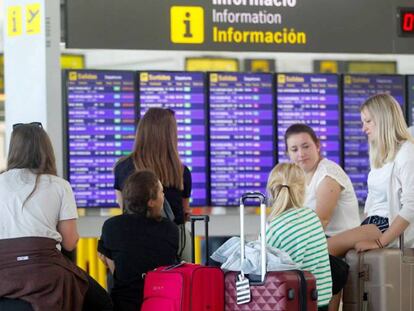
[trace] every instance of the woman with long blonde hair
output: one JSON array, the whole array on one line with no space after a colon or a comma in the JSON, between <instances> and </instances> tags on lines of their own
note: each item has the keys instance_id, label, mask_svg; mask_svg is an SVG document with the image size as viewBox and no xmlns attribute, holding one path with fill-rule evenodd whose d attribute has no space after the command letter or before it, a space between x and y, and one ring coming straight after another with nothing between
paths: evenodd
<instances>
[{"instance_id":1,"label":"woman with long blonde hair","mask_svg":"<svg viewBox=\"0 0 414 311\"><path fill-rule=\"evenodd\" d=\"M269 218L269 225L266 234L267 243L271 246L286 251L302 270L311 272L316 278L318 294L318 306L319 310L327 310L328 305L332 295L332 282L329 258L326 239L323 228L319 219L315 212L308 208L303 206L305 195L305 175L303 170L295 164L291 163L283 163L275 166L268 177L267 190L271 212Z\"/></svg>"},{"instance_id":2,"label":"woman with long blonde hair","mask_svg":"<svg viewBox=\"0 0 414 311\"><path fill-rule=\"evenodd\" d=\"M363 251L385 247L395 242L400 235L404 233L406 247L414 247L414 228L411 224L414 220L414 141L408 130L400 105L393 97L387 94L378 94L369 98L361 107L362 130L368 137L371 170L368 176L368 195L364 208L365 217L362 226L328 239L330 253L336 255L343 255L350 249L354 248L358 251Z\"/></svg>"}]
</instances>

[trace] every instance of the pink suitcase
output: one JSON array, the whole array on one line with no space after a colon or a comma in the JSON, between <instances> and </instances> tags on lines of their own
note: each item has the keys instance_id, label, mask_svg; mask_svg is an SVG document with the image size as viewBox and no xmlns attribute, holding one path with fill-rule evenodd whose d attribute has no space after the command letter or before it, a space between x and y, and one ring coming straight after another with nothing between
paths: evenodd
<instances>
[{"instance_id":1,"label":"pink suitcase","mask_svg":"<svg viewBox=\"0 0 414 311\"><path fill-rule=\"evenodd\" d=\"M153 271L148 272L145 278L144 295L144 299L141 311L224 311L224 275L222 269L215 267L210 267L196 264L182 263L177 265L168 267L160 267ZM206 224L206 237L208 237L208 216L196 216L191 218L192 224L193 229L195 220L204 220ZM194 228L192 234L194 236Z\"/></svg>"},{"instance_id":2,"label":"pink suitcase","mask_svg":"<svg viewBox=\"0 0 414 311\"><path fill-rule=\"evenodd\" d=\"M247 276L250 284L251 298L250 302L242 304L237 304L236 280L240 272L229 272L225 274L225 311L291 311L295 310L312 311L317 311L317 296L316 279L311 273L294 270L290 271L270 272L266 272L266 259L265 250L266 238L261 238L261 263L262 270L260 276ZM242 262L244 258L244 202L248 199L259 199L261 212L261 237L264 237L266 233L266 213L265 198L263 194L259 193L247 193L241 197L240 206L241 232L241 250Z\"/></svg>"}]
</instances>

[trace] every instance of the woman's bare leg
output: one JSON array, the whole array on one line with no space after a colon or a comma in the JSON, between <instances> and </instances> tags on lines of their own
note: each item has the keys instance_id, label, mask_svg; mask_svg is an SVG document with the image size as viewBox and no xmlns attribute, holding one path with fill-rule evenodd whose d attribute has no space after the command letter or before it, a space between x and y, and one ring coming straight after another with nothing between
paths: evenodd
<instances>
[{"instance_id":1,"label":"woman's bare leg","mask_svg":"<svg viewBox=\"0 0 414 311\"><path fill-rule=\"evenodd\" d=\"M356 243L361 241L370 240L376 240L381 236L381 232L379 230L376 225L370 224L368 225L364 225L344 232L334 236L327 239L328 243L328 248L329 254L339 257L343 257L349 249L353 249Z\"/></svg>"},{"instance_id":2,"label":"woman's bare leg","mask_svg":"<svg viewBox=\"0 0 414 311\"><path fill-rule=\"evenodd\" d=\"M339 309L342 293L342 291L341 291L335 295L333 295L329 303L328 307L328 311L338 311Z\"/></svg>"}]
</instances>

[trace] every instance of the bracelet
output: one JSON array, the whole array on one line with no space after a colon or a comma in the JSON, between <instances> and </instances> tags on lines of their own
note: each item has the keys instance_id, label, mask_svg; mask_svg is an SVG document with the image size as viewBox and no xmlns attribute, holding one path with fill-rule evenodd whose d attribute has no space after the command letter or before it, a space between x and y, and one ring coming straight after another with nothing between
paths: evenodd
<instances>
[{"instance_id":1,"label":"bracelet","mask_svg":"<svg viewBox=\"0 0 414 311\"><path fill-rule=\"evenodd\" d=\"M384 247L380 240L379 239L375 240L375 241L379 248L384 248Z\"/></svg>"}]
</instances>

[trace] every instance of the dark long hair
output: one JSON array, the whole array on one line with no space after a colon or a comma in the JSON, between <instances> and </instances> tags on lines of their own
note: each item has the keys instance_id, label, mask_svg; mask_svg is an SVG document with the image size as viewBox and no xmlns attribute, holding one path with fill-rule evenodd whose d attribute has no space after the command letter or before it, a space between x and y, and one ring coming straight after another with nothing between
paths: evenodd
<instances>
[{"instance_id":1,"label":"dark long hair","mask_svg":"<svg viewBox=\"0 0 414 311\"><path fill-rule=\"evenodd\" d=\"M163 185L167 187L172 187L183 190L183 166L180 160L178 150L177 125L173 110L158 108L150 108L145 114L139 122L135 138L134 149L131 155L136 170L149 169L153 171L158 177Z\"/></svg>"},{"instance_id":2,"label":"dark long hair","mask_svg":"<svg viewBox=\"0 0 414 311\"><path fill-rule=\"evenodd\" d=\"M48 135L42 127L29 124L22 124L13 129L9 146L9 151L7 161L7 166L6 171L13 169L29 169L32 173L36 174L35 186L23 203L23 206L36 190L40 175L47 174L57 176L56 162L52 144Z\"/></svg>"}]
</instances>

